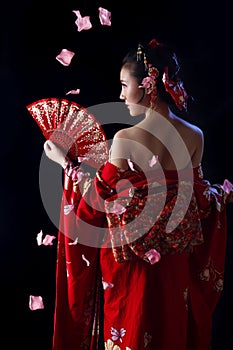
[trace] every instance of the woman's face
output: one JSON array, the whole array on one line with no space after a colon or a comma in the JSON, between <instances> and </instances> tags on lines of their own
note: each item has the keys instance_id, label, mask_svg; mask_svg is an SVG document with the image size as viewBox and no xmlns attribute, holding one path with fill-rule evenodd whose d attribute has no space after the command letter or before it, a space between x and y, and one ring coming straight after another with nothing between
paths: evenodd
<instances>
[{"instance_id":1,"label":"woman's face","mask_svg":"<svg viewBox=\"0 0 233 350\"><path fill-rule=\"evenodd\" d=\"M141 88L139 88L139 85L136 78L130 74L130 70L126 67L122 67L120 74L120 80L122 88L121 87L120 99L125 101L125 103L128 109L129 109L130 115L135 116L145 113L145 110L149 103L149 95L145 94L145 90Z\"/></svg>"}]
</instances>

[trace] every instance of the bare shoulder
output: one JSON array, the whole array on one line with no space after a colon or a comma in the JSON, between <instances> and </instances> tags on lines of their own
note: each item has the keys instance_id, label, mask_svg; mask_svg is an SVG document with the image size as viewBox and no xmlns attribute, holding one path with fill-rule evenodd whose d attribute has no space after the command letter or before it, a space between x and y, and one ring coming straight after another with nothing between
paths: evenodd
<instances>
[{"instance_id":1,"label":"bare shoulder","mask_svg":"<svg viewBox=\"0 0 233 350\"><path fill-rule=\"evenodd\" d=\"M190 153L193 165L193 166L197 166L201 163L203 154L204 146L204 135L202 129L196 125L182 119L178 118L175 123L176 127L183 139Z\"/></svg>"},{"instance_id":2,"label":"bare shoulder","mask_svg":"<svg viewBox=\"0 0 233 350\"><path fill-rule=\"evenodd\" d=\"M175 123L177 128L179 132L185 136L194 138L203 142L204 138L204 135L202 129L196 125L189 122L185 120L180 118L176 118L176 122Z\"/></svg>"},{"instance_id":3,"label":"bare shoulder","mask_svg":"<svg viewBox=\"0 0 233 350\"><path fill-rule=\"evenodd\" d=\"M122 129L121 129L116 132L114 136L114 139L124 138L127 139L131 139L133 135L135 135L136 128L133 126L129 127L126 128Z\"/></svg>"}]
</instances>

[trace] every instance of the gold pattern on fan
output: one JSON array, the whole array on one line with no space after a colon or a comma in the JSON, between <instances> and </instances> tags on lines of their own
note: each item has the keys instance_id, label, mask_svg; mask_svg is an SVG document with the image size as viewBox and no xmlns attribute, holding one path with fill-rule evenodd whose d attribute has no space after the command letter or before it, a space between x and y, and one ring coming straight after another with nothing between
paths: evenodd
<instances>
[{"instance_id":1,"label":"gold pattern on fan","mask_svg":"<svg viewBox=\"0 0 233 350\"><path fill-rule=\"evenodd\" d=\"M76 160L80 157L85 157L86 158L85 162L95 167L98 167L104 163L108 158L108 145L106 137L101 125L96 119L93 114L89 113L86 109L75 102L60 98L44 98L46 99L37 100L26 107L40 128L45 138L51 140L64 150L72 160Z\"/></svg>"}]
</instances>

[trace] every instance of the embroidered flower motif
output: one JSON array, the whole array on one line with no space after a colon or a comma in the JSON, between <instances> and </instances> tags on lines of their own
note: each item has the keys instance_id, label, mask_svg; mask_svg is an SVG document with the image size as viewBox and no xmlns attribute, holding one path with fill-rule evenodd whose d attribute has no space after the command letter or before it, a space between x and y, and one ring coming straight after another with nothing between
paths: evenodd
<instances>
[{"instance_id":1,"label":"embroidered flower motif","mask_svg":"<svg viewBox=\"0 0 233 350\"><path fill-rule=\"evenodd\" d=\"M221 292L223 290L223 286L224 282L222 278L220 278L215 282L215 286L214 287L217 292Z\"/></svg>"},{"instance_id":2,"label":"embroidered flower motif","mask_svg":"<svg viewBox=\"0 0 233 350\"><path fill-rule=\"evenodd\" d=\"M120 350L120 347L118 345L114 345L113 341L110 339L108 339L106 343L105 341L105 350Z\"/></svg>"},{"instance_id":3,"label":"embroidered flower motif","mask_svg":"<svg viewBox=\"0 0 233 350\"><path fill-rule=\"evenodd\" d=\"M185 307L187 311L188 309L188 295L189 291L188 287L186 288L185 289L183 293L185 303Z\"/></svg>"},{"instance_id":4,"label":"embroidered flower motif","mask_svg":"<svg viewBox=\"0 0 233 350\"><path fill-rule=\"evenodd\" d=\"M132 187L129 189L129 193L128 193L130 198L132 198L134 195L135 191L134 187Z\"/></svg>"},{"instance_id":5,"label":"embroidered flower motif","mask_svg":"<svg viewBox=\"0 0 233 350\"><path fill-rule=\"evenodd\" d=\"M200 274L200 276L201 280L208 281L209 281L210 277L210 270L207 268L205 268Z\"/></svg>"},{"instance_id":6,"label":"embroidered flower motif","mask_svg":"<svg viewBox=\"0 0 233 350\"><path fill-rule=\"evenodd\" d=\"M220 272L215 268L213 260L210 257L207 266L201 271L200 275L200 279L207 282L211 282L213 283L213 287L216 292L221 292L223 289L223 285L224 281L223 276L223 272Z\"/></svg>"},{"instance_id":7,"label":"embroidered flower motif","mask_svg":"<svg viewBox=\"0 0 233 350\"><path fill-rule=\"evenodd\" d=\"M105 350L121 350L121 349L118 345L114 345L114 342L110 339L108 339L106 343L105 341ZM125 350L130 350L132 349L126 346Z\"/></svg>"},{"instance_id":8,"label":"embroidered flower motif","mask_svg":"<svg viewBox=\"0 0 233 350\"><path fill-rule=\"evenodd\" d=\"M122 341L122 337L124 337L126 333L126 330L123 328L122 327L119 331L113 327L111 327L111 331L112 339L113 341L120 340L121 343Z\"/></svg>"},{"instance_id":9,"label":"embroidered flower motif","mask_svg":"<svg viewBox=\"0 0 233 350\"><path fill-rule=\"evenodd\" d=\"M144 337L144 348L146 349L147 348L149 343L151 342L152 338L152 337L149 333L145 332Z\"/></svg>"},{"instance_id":10,"label":"embroidered flower motif","mask_svg":"<svg viewBox=\"0 0 233 350\"><path fill-rule=\"evenodd\" d=\"M110 213L115 213L113 214L119 215L123 214L126 210L126 208L122 205L121 204L116 202L115 200L113 203L113 204L109 210Z\"/></svg>"}]
</instances>

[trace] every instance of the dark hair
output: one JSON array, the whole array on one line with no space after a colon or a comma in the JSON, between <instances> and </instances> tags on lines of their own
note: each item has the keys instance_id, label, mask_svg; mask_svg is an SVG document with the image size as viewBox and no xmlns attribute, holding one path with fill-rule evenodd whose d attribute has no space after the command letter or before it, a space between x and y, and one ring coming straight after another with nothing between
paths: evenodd
<instances>
[{"instance_id":1,"label":"dark hair","mask_svg":"<svg viewBox=\"0 0 233 350\"><path fill-rule=\"evenodd\" d=\"M163 74L165 70L165 67L168 67L168 75L171 80L175 78L181 81L180 72L180 66L176 55L174 51L169 47L166 44L160 43L153 39L150 43L146 44L140 44L142 51L142 55L146 54L145 55L148 64L151 64L158 69L159 73L157 80L157 88L160 98L170 106L175 107L177 111L176 105L170 94L166 91L162 79ZM130 70L132 76L134 76L137 80L138 84L141 84L142 80L148 75L146 67L143 59L138 61L137 48L135 49L131 49L124 58L122 62L122 67L124 66Z\"/></svg>"}]
</instances>

